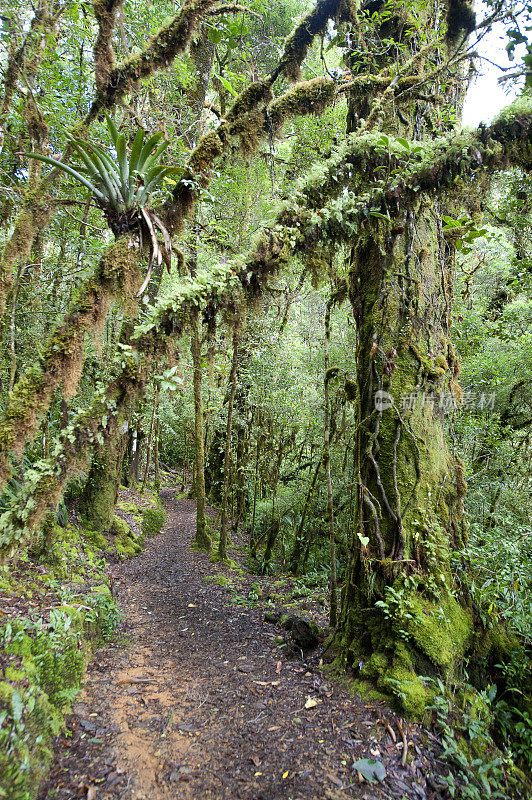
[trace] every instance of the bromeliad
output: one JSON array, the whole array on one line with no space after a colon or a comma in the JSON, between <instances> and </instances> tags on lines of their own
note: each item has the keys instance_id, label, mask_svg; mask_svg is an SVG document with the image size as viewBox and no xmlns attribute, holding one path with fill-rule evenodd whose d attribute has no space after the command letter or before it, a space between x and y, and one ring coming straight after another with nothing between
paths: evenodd
<instances>
[{"instance_id":1,"label":"bromeliad","mask_svg":"<svg viewBox=\"0 0 532 800\"><path fill-rule=\"evenodd\" d=\"M162 141L163 135L160 131L144 141L144 130L139 129L134 138L129 159L127 152L125 134L119 132L113 120L106 113L105 117L111 140L116 152L116 162L105 149L94 143L68 136L69 142L83 163L74 167L47 156L29 152L28 156L58 168L75 178L91 192L97 204L102 208L113 233L117 236L131 230L138 230L142 237L143 226L147 231L150 239L150 257L147 275L139 291L139 297L145 290L150 280L154 261L160 265L165 262L169 271L171 264L171 244L170 235L160 219L148 206L151 195L167 177L181 173L178 168L161 165L159 159L168 146L168 141ZM162 235L162 245L158 239L157 229Z\"/></svg>"}]
</instances>

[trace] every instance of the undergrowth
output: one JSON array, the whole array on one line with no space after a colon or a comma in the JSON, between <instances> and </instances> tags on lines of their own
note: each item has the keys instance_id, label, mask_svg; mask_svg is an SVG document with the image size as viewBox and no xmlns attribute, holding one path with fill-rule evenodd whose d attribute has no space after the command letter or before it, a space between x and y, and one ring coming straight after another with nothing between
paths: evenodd
<instances>
[{"instance_id":1,"label":"undergrowth","mask_svg":"<svg viewBox=\"0 0 532 800\"><path fill-rule=\"evenodd\" d=\"M0 574L0 607L4 615L4 623L0 628L0 799L5 800L33 800L46 773L52 754L52 738L64 730L66 717L81 686L90 652L100 641L112 639L121 615L110 590L107 559L129 557L140 551L144 536L135 534L123 520L115 516L112 529L106 537L80 527L75 516L69 522L64 508L61 518L51 518L31 550L20 557L16 567L9 572L4 567ZM143 512L130 503L127 509L137 521ZM161 513L156 509L158 526L161 521Z\"/></svg>"}]
</instances>

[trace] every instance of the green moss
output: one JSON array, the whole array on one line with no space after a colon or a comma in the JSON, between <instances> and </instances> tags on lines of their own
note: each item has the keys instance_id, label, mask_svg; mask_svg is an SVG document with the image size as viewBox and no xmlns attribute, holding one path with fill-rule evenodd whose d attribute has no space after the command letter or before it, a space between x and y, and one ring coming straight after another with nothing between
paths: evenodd
<instances>
[{"instance_id":1,"label":"green moss","mask_svg":"<svg viewBox=\"0 0 532 800\"><path fill-rule=\"evenodd\" d=\"M502 109L496 117L495 121L507 121L514 118L532 114L532 94L528 91L521 94L510 104Z\"/></svg>"},{"instance_id":2,"label":"green moss","mask_svg":"<svg viewBox=\"0 0 532 800\"><path fill-rule=\"evenodd\" d=\"M393 665L381 678L377 684L379 688L391 693L397 700L402 711L409 717L413 719L422 719L429 694L421 679L413 670L402 665L400 658L398 663Z\"/></svg>"},{"instance_id":3,"label":"green moss","mask_svg":"<svg viewBox=\"0 0 532 800\"><path fill-rule=\"evenodd\" d=\"M111 523L110 532L112 535L122 537L127 537L131 536L132 531L129 525L121 518L116 515L113 515Z\"/></svg>"},{"instance_id":4,"label":"green moss","mask_svg":"<svg viewBox=\"0 0 532 800\"><path fill-rule=\"evenodd\" d=\"M2 662L8 662L4 669L4 679L0 683L0 715L3 720L0 730L0 796L14 800L29 800L37 795L38 787L45 775L51 755L50 741L61 732L71 702L79 690L84 673L89 645L88 634L99 635L108 626L114 627L116 616L114 603L108 595L96 591L97 600L91 596L81 597L79 605L61 605L43 622L23 618L11 620L11 630L3 636Z\"/></svg>"},{"instance_id":5,"label":"green moss","mask_svg":"<svg viewBox=\"0 0 532 800\"><path fill-rule=\"evenodd\" d=\"M374 652L362 668L362 674L369 677L369 678L376 679L385 671L388 665L388 660L385 654L380 652Z\"/></svg>"},{"instance_id":6,"label":"green moss","mask_svg":"<svg viewBox=\"0 0 532 800\"><path fill-rule=\"evenodd\" d=\"M144 535L137 536L126 522L116 515L113 515L111 526L111 534L115 537L114 544L117 555L123 560L133 557L141 552L144 540Z\"/></svg>"},{"instance_id":7,"label":"green moss","mask_svg":"<svg viewBox=\"0 0 532 800\"><path fill-rule=\"evenodd\" d=\"M461 658L471 641L473 630L473 621L468 612L464 610L452 596L443 594L438 603L432 602L415 594L409 598L409 607L413 618L407 621L407 629L412 639L421 652L428 656L432 663L440 668L444 674L448 673Z\"/></svg>"},{"instance_id":8,"label":"green moss","mask_svg":"<svg viewBox=\"0 0 532 800\"><path fill-rule=\"evenodd\" d=\"M220 574L215 577L214 582L216 585L224 587L232 587L233 583L231 579L224 575Z\"/></svg>"},{"instance_id":9,"label":"green moss","mask_svg":"<svg viewBox=\"0 0 532 800\"><path fill-rule=\"evenodd\" d=\"M107 549L108 545L107 541L103 535L98 531L85 527L83 537L87 543L100 550L104 550Z\"/></svg>"},{"instance_id":10,"label":"green moss","mask_svg":"<svg viewBox=\"0 0 532 800\"><path fill-rule=\"evenodd\" d=\"M142 516L142 532L149 537L153 536L159 533L165 524L166 518L165 511L161 508L145 509Z\"/></svg>"},{"instance_id":11,"label":"green moss","mask_svg":"<svg viewBox=\"0 0 532 800\"><path fill-rule=\"evenodd\" d=\"M11 667L6 667L4 674L6 679L7 680L16 682L24 680L25 676L25 671L15 669Z\"/></svg>"},{"instance_id":12,"label":"green moss","mask_svg":"<svg viewBox=\"0 0 532 800\"><path fill-rule=\"evenodd\" d=\"M0 700L7 702L5 703L10 703L12 694L13 694L14 688L11 684L4 681L0 681Z\"/></svg>"}]
</instances>

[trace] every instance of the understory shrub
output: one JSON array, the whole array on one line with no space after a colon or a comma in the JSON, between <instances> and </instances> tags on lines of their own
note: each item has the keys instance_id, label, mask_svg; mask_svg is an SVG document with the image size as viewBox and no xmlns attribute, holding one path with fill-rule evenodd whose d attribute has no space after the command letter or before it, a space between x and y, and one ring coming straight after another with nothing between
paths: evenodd
<instances>
[{"instance_id":1,"label":"understory shrub","mask_svg":"<svg viewBox=\"0 0 532 800\"><path fill-rule=\"evenodd\" d=\"M164 510L161 508L153 508L149 509L144 509L142 517L142 531L145 536L150 537L154 536L160 532L166 521L166 516Z\"/></svg>"}]
</instances>

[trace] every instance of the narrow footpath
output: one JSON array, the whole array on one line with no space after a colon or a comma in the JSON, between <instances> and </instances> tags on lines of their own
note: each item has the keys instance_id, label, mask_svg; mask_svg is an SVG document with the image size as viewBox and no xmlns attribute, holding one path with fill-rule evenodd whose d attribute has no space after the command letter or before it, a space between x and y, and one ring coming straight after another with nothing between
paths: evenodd
<instances>
[{"instance_id":1,"label":"narrow footpath","mask_svg":"<svg viewBox=\"0 0 532 800\"><path fill-rule=\"evenodd\" d=\"M374 800L385 798L432 800L449 797L437 774L448 770L436 761L434 751L441 752L434 737L415 726L402 727L408 734L408 762L401 766L402 742L392 711L355 698L303 661L286 659L272 641L280 631L264 622L262 610L231 606L223 587L202 580L214 571L207 555L190 549L195 527L195 502L176 498L166 490L166 526L141 555L114 567L115 593L126 616L116 642L97 650L89 670L85 690L74 705L68 735L60 737L48 782L41 791L41 800L262 800ZM386 766L387 776L381 783L366 783L351 765L359 758L376 758Z\"/></svg>"}]
</instances>

